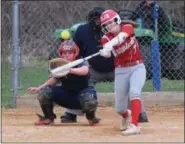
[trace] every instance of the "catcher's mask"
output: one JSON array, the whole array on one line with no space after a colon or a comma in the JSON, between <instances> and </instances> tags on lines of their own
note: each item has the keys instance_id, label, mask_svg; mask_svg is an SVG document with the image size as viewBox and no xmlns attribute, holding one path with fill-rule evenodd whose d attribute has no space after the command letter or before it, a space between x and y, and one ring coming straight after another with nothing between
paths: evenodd
<instances>
[{"instance_id":1,"label":"catcher's mask","mask_svg":"<svg viewBox=\"0 0 185 144\"><path fill-rule=\"evenodd\" d=\"M94 30L100 32L101 30L100 15L106 10L104 8L100 7L95 7L94 9L90 11L87 17L88 23L92 26Z\"/></svg>"},{"instance_id":2,"label":"catcher's mask","mask_svg":"<svg viewBox=\"0 0 185 144\"><path fill-rule=\"evenodd\" d=\"M66 40L61 43L58 50L59 56L61 58L63 58L63 53L69 52L74 53L74 55L72 59L70 60L72 61L76 59L79 54L79 48L71 38L70 40Z\"/></svg>"}]
</instances>

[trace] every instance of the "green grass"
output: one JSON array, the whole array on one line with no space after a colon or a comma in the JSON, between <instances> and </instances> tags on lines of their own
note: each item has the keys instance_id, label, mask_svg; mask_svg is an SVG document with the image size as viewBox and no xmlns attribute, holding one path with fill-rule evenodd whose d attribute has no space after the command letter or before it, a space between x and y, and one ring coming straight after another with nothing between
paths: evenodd
<instances>
[{"instance_id":1,"label":"green grass","mask_svg":"<svg viewBox=\"0 0 185 144\"><path fill-rule=\"evenodd\" d=\"M161 84L162 86L161 91L176 91L176 92L180 91L184 91L184 80L172 80L162 79ZM114 83L112 82L109 82L105 83L98 83L96 86L96 90L99 92L114 92ZM143 90L143 92L151 92L153 91L153 87L152 80L148 80L145 84Z\"/></svg>"},{"instance_id":2,"label":"green grass","mask_svg":"<svg viewBox=\"0 0 185 144\"><path fill-rule=\"evenodd\" d=\"M20 70L20 82L19 84L21 89L19 91L19 95L25 95L29 94L27 92L28 87L37 86L41 84L47 79L48 75L48 73L47 64L42 63L42 65L39 65L31 67L25 67L21 69ZM12 85L11 84L11 77L12 79L11 73L11 69L10 65L2 63L2 105L5 106L9 106L11 103L11 94L12 96L11 89ZM162 91L184 91L184 80L169 80L163 79L162 82ZM99 92L114 92L114 83L112 82L109 82L105 83L100 83L96 85L96 90ZM147 81L143 89L144 92L151 92L153 91L152 82L150 79L149 81Z\"/></svg>"},{"instance_id":3,"label":"green grass","mask_svg":"<svg viewBox=\"0 0 185 144\"><path fill-rule=\"evenodd\" d=\"M25 67L20 69L19 74L20 75L19 80L19 95L26 95L27 93L27 88L32 87L38 86L38 85L43 83L46 79L48 76L47 63L43 63L42 61L42 63L36 66L30 67ZM3 62L1 63L2 75L1 80L2 84L1 89L2 93L2 106L10 106L12 101L12 90L11 92L12 84L12 76L11 65L7 63Z\"/></svg>"},{"instance_id":4,"label":"green grass","mask_svg":"<svg viewBox=\"0 0 185 144\"><path fill-rule=\"evenodd\" d=\"M3 64L2 62L1 67L2 65L1 70L2 68L1 74L2 72L1 81L1 93L2 99L1 99L2 101L2 105L5 106L9 106L11 102L11 71L10 67L11 69L10 65L7 64Z\"/></svg>"}]
</instances>

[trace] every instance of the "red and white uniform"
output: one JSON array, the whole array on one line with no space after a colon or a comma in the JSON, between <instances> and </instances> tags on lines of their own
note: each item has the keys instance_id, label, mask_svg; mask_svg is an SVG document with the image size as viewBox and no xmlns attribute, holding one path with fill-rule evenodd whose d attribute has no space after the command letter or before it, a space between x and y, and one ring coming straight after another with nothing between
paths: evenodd
<instances>
[{"instance_id":1,"label":"red and white uniform","mask_svg":"<svg viewBox=\"0 0 185 144\"><path fill-rule=\"evenodd\" d=\"M115 67L122 67L133 66L137 64L142 63L142 59L139 46L137 41L134 35L134 29L132 25L128 24L121 24L121 28L122 32L126 32L130 36L126 38L125 41L118 45L113 47L113 51L112 51L115 56ZM101 40L102 45L103 45L115 37L116 36L112 33L108 33L104 35Z\"/></svg>"},{"instance_id":2,"label":"red and white uniform","mask_svg":"<svg viewBox=\"0 0 185 144\"><path fill-rule=\"evenodd\" d=\"M141 99L140 101L142 89L144 85L146 77L146 70L144 64L143 64L139 46L137 41L134 35L134 27L130 24L122 24L120 17L115 11L111 10L106 10L101 16L101 22L102 30L105 34L101 40L101 44L105 47L105 51L111 49L111 50L115 56L115 78L114 82L115 98L115 108L118 113L122 116L122 120L120 129L125 131L122 132L123 135L136 134L140 133L140 129L138 126L138 121L139 115L141 111ZM128 100L130 101L130 105L131 113L128 108ZM130 123L129 117L132 117L131 125ZM104 53L106 58L107 53ZM113 46L113 51L111 47L111 46Z\"/></svg>"}]
</instances>

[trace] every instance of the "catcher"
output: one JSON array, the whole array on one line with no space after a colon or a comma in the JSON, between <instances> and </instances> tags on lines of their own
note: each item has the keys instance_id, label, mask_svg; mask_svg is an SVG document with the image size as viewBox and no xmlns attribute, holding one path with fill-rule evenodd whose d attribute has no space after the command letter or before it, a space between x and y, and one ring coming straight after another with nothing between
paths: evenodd
<instances>
[{"instance_id":1,"label":"catcher","mask_svg":"<svg viewBox=\"0 0 185 144\"><path fill-rule=\"evenodd\" d=\"M54 123L54 119L56 119L56 115L53 111L54 103L58 104L58 105L66 108L75 109L81 109L85 115L90 125L93 126L99 123L100 119L96 118L95 114L98 104L96 93L96 91L92 88L88 86L88 82L89 76L88 72L89 70L87 66L84 63L69 69L69 71L65 72L62 77L52 77L44 83L38 87L32 87L28 88L28 92L31 93L38 93L38 98L41 108L43 112L44 116L37 114L39 116L39 120L35 122L35 125L49 125ZM64 59L64 63L65 65L66 61L73 61L77 58L79 53L79 49L77 45L75 44L73 40L67 40L63 42L62 42L59 47L59 53L60 57ZM50 62L50 67L53 68L60 65L59 60L60 58L57 59ZM59 82L63 83L60 87L55 85Z\"/></svg>"}]
</instances>

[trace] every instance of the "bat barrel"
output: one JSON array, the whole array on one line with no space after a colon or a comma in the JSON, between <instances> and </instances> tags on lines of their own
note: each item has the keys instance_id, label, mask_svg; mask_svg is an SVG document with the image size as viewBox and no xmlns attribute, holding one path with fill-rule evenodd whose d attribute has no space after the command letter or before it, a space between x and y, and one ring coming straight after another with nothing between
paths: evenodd
<instances>
[{"instance_id":1,"label":"bat barrel","mask_svg":"<svg viewBox=\"0 0 185 144\"><path fill-rule=\"evenodd\" d=\"M55 74L62 71L66 70L75 66L78 65L86 60L87 60L100 54L100 52L98 52L85 58L84 59L82 58L69 63L62 66L58 67L54 69L53 70L49 69L52 74Z\"/></svg>"}]
</instances>

